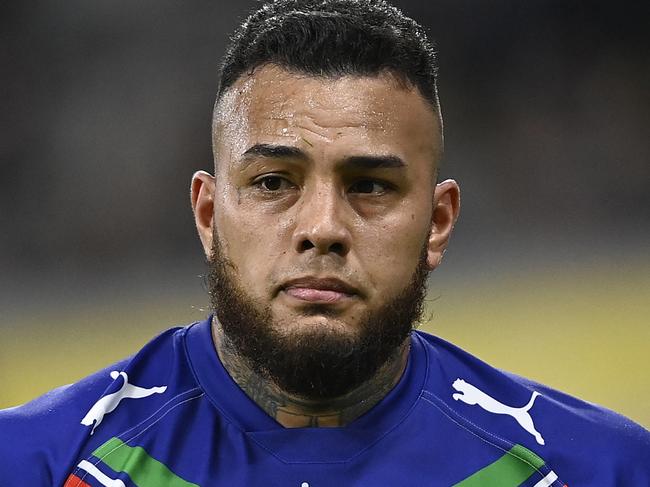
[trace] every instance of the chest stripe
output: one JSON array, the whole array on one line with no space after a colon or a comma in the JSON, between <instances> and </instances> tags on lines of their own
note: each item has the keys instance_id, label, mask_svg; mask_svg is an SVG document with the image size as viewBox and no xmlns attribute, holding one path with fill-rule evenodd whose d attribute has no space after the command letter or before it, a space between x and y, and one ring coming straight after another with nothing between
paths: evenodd
<instances>
[{"instance_id":1,"label":"chest stripe","mask_svg":"<svg viewBox=\"0 0 650 487\"><path fill-rule=\"evenodd\" d=\"M138 487L158 487L163 485L167 487L200 487L196 484L188 482L178 476L162 463L149 455L145 449L139 446L131 447L117 438L112 438L92 452L114 471L127 473Z\"/></svg>"},{"instance_id":2,"label":"chest stripe","mask_svg":"<svg viewBox=\"0 0 650 487\"><path fill-rule=\"evenodd\" d=\"M454 487L515 487L519 486L541 468L545 463L542 459L529 450L520 445L516 445L494 462L481 469L462 481L454 485Z\"/></svg>"}]
</instances>

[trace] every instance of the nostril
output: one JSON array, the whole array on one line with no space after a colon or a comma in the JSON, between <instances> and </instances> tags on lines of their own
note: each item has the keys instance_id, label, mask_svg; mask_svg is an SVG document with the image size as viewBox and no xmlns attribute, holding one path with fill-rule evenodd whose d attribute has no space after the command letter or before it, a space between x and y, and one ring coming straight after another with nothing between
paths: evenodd
<instances>
[{"instance_id":1,"label":"nostril","mask_svg":"<svg viewBox=\"0 0 650 487\"><path fill-rule=\"evenodd\" d=\"M337 242L332 244L329 248L330 252L335 253L341 255L344 253L344 247L342 243Z\"/></svg>"},{"instance_id":2,"label":"nostril","mask_svg":"<svg viewBox=\"0 0 650 487\"><path fill-rule=\"evenodd\" d=\"M306 239L302 241L300 247L300 251L306 251L315 247L313 243L307 239Z\"/></svg>"},{"instance_id":3,"label":"nostril","mask_svg":"<svg viewBox=\"0 0 650 487\"><path fill-rule=\"evenodd\" d=\"M342 242L337 242L337 241L329 243L324 241L320 242L316 239L316 243L311 239L306 238L301 240L298 246L297 250L301 253L314 249L319 253L330 253L337 254L342 256L347 253L347 246Z\"/></svg>"}]
</instances>

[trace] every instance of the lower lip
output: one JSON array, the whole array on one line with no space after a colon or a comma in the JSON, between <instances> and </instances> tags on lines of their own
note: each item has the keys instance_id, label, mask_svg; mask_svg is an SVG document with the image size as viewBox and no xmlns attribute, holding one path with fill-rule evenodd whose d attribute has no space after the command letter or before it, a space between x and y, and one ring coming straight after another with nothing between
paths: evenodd
<instances>
[{"instance_id":1,"label":"lower lip","mask_svg":"<svg viewBox=\"0 0 650 487\"><path fill-rule=\"evenodd\" d=\"M285 293L294 298L300 300L310 302L333 303L338 302L344 299L352 297L351 295L337 291L308 288L290 288L285 289Z\"/></svg>"}]
</instances>

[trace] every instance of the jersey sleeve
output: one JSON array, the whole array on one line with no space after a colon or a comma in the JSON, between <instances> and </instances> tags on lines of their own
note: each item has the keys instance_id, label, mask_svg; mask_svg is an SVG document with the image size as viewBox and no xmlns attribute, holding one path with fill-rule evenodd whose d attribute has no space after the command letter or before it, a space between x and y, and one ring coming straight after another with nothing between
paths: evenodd
<instances>
[{"instance_id":1,"label":"jersey sleeve","mask_svg":"<svg viewBox=\"0 0 650 487\"><path fill-rule=\"evenodd\" d=\"M111 382L109 370L119 369L124 363L120 362L74 384L57 388L26 404L0 411L0 483L1 487L48 486L63 485L62 479L71 468L87 434L86 428L79 428L81 420L90 406L100 397Z\"/></svg>"},{"instance_id":2,"label":"jersey sleeve","mask_svg":"<svg viewBox=\"0 0 650 487\"><path fill-rule=\"evenodd\" d=\"M574 397L570 395L535 382L512 374L507 375L530 388L540 391L552 406L553 421L549 429L556 436L561 447L561 455L556 451L549 458L557 465L559 470L568 473L563 479L569 486L576 485L633 486L650 485L650 433L647 429L624 416L601 406Z\"/></svg>"}]
</instances>

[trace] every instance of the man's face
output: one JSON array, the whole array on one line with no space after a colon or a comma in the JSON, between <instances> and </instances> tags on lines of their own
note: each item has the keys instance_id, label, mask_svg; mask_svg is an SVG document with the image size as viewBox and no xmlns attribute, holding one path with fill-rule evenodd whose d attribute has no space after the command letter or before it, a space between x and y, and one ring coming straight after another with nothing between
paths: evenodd
<instances>
[{"instance_id":1,"label":"man's face","mask_svg":"<svg viewBox=\"0 0 650 487\"><path fill-rule=\"evenodd\" d=\"M222 257L228 261L228 273L253 306L265 312L278 336L296 337L316 331L354 340L367 317L381 312L411 285L419 263L431 270L438 264L458 211L458 189L453 181L435 185L435 169L441 150L440 119L415 88L403 86L388 74L375 77L316 78L288 72L275 66L266 66L239 80L222 98L215 121L214 148L216 172L214 181L204 173L194 176L193 200L199 232L208 257L212 254L214 237Z\"/></svg>"}]
</instances>

